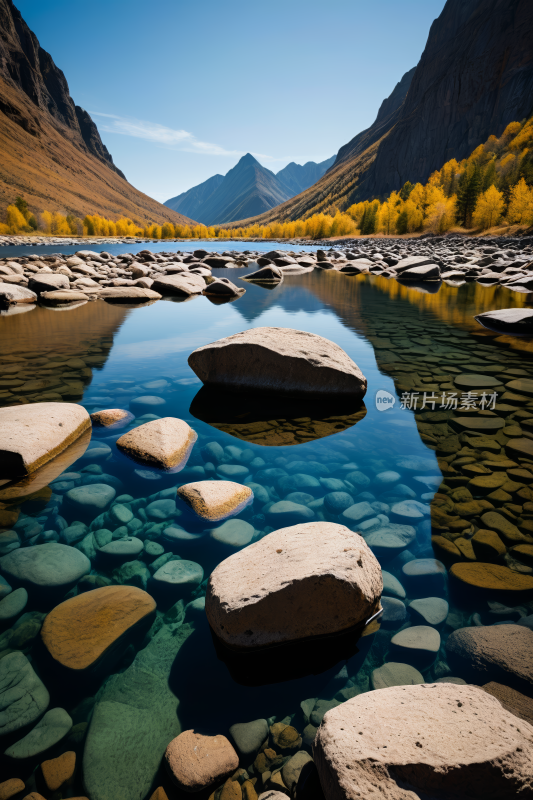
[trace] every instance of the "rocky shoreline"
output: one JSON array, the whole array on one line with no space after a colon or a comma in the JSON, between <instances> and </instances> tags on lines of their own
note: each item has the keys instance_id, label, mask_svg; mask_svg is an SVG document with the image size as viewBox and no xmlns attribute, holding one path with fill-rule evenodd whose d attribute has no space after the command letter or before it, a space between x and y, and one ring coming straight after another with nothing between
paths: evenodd
<instances>
[{"instance_id":1,"label":"rocky shoreline","mask_svg":"<svg viewBox=\"0 0 533 800\"><path fill-rule=\"evenodd\" d=\"M255 273L245 275L246 280L278 284L285 276L303 274L315 269L330 270L349 276L366 274L395 279L412 286L422 285L426 291L436 292L443 281L450 286L459 286L466 282L475 281L486 286L500 285L519 293L530 293L533 289L533 241L529 238L472 242L461 237L442 237L438 240L387 240L387 246L380 249L374 240L358 240L351 245L306 253L276 250L264 254L251 250L214 253L199 248L192 253L143 250L137 254L125 253L115 256L105 251L78 250L75 255L21 256L0 259L0 302L5 307L12 305L30 305L38 300L48 304L59 305L101 298L117 302L142 303L155 301L166 295L189 297L202 294L221 300L237 299L246 290L225 278L213 278L212 271L218 269L256 268Z\"/></svg>"}]
</instances>

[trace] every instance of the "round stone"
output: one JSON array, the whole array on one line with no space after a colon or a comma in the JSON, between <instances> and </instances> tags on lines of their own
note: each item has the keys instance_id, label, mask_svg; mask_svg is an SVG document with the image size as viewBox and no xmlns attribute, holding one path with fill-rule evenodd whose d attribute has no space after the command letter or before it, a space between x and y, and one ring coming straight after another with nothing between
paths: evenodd
<instances>
[{"instance_id":1,"label":"round stone","mask_svg":"<svg viewBox=\"0 0 533 800\"><path fill-rule=\"evenodd\" d=\"M393 636L391 640L391 656L397 656L404 662L412 664L422 668L429 666L435 659L440 648L441 638L437 630L433 627L423 625L419 625L404 629Z\"/></svg>"},{"instance_id":2,"label":"round stone","mask_svg":"<svg viewBox=\"0 0 533 800\"><path fill-rule=\"evenodd\" d=\"M401 475L395 471L390 470L379 473L375 476L372 482L373 486L378 492L382 492L388 489L401 480Z\"/></svg>"},{"instance_id":3,"label":"round stone","mask_svg":"<svg viewBox=\"0 0 533 800\"><path fill-rule=\"evenodd\" d=\"M166 401L162 398L158 396L145 395L135 398L130 401L130 408L133 413L141 414L158 412L157 413L162 411L166 405Z\"/></svg>"},{"instance_id":4,"label":"round stone","mask_svg":"<svg viewBox=\"0 0 533 800\"><path fill-rule=\"evenodd\" d=\"M444 593L446 570L444 564L436 559L430 558L423 559L415 559L403 565L402 570L403 580L407 586L409 595L419 597L434 596L437 589L439 594Z\"/></svg>"},{"instance_id":5,"label":"round stone","mask_svg":"<svg viewBox=\"0 0 533 800\"><path fill-rule=\"evenodd\" d=\"M263 743L268 738L269 728L266 719L259 719L254 721L246 723L236 723L229 728L229 734L235 745L237 751L241 757L254 757Z\"/></svg>"},{"instance_id":6,"label":"round stone","mask_svg":"<svg viewBox=\"0 0 533 800\"><path fill-rule=\"evenodd\" d=\"M64 499L65 507L74 515L76 519L92 519L98 515L107 508L114 498L116 494L116 490L112 487L104 483L96 483L77 487L70 490L65 494Z\"/></svg>"},{"instance_id":7,"label":"round stone","mask_svg":"<svg viewBox=\"0 0 533 800\"><path fill-rule=\"evenodd\" d=\"M221 464L217 469L217 473L223 480L243 480L249 473L249 469L242 465Z\"/></svg>"},{"instance_id":8,"label":"round stone","mask_svg":"<svg viewBox=\"0 0 533 800\"><path fill-rule=\"evenodd\" d=\"M409 604L409 612L415 624L429 625L436 627L440 626L446 619L448 614L449 608L448 602L442 598L438 597L428 597L414 600Z\"/></svg>"},{"instance_id":9,"label":"round stone","mask_svg":"<svg viewBox=\"0 0 533 800\"><path fill-rule=\"evenodd\" d=\"M345 524L356 525L367 519L375 517L376 513L368 501L363 501L354 504L345 509L342 514L342 520Z\"/></svg>"},{"instance_id":10,"label":"round stone","mask_svg":"<svg viewBox=\"0 0 533 800\"><path fill-rule=\"evenodd\" d=\"M134 559L144 548L143 541L135 537L125 537L125 538L110 542L102 547L99 552L104 555L115 560L121 560L125 561Z\"/></svg>"},{"instance_id":11,"label":"round stone","mask_svg":"<svg viewBox=\"0 0 533 800\"><path fill-rule=\"evenodd\" d=\"M416 531L413 526L394 523L385 525L365 536L367 543L378 557L384 560L391 558L407 548L413 542L416 537Z\"/></svg>"},{"instance_id":12,"label":"round stone","mask_svg":"<svg viewBox=\"0 0 533 800\"><path fill-rule=\"evenodd\" d=\"M239 759L235 750L226 737L221 735L213 736L206 736L191 730L187 730L172 740L165 751L165 761L168 772L176 785L181 789L187 792L198 792L211 786L215 783L222 783L239 767Z\"/></svg>"},{"instance_id":13,"label":"round stone","mask_svg":"<svg viewBox=\"0 0 533 800\"><path fill-rule=\"evenodd\" d=\"M155 572L153 578L158 588L174 594L179 594L191 591L197 587L203 580L204 574L204 570L198 563L187 560L181 560L177 561L169 561Z\"/></svg>"},{"instance_id":14,"label":"round stone","mask_svg":"<svg viewBox=\"0 0 533 800\"><path fill-rule=\"evenodd\" d=\"M313 520L315 518L315 514L313 510L306 506L289 501L285 500L272 504L266 513L269 524L276 528L292 525Z\"/></svg>"},{"instance_id":15,"label":"round stone","mask_svg":"<svg viewBox=\"0 0 533 800\"><path fill-rule=\"evenodd\" d=\"M405 590L399 580L390 573L384 570L382 571L383 583L383 595L403 599L407 596Z\"/></svg>"},{"instance_id":16,"label":"round stone","mask_svg":"<svg viewBox=\"0 0 533 800\"><path fill-rule=\"evenodd\" d=\"M384 628L388 628L397 629L404 623L407 615L407 611L405 605L401 600L396 598L382 597L381 602L383 613L379 620L381 624Z\"/></svg>"},{"instance_id":17,"label":"round stone","mask_svg":"<svg viewBox=\"0 0 533 800\"><path fill-rule=\"evenodd\" d=\"M412 524L417 524L430 514L429 506L414 500L406 500L395 504L391 508L391 517L395 523Z\"/></svg>"},{"instance_id":18,"label":"round stone","mask_svg":"<svg viewBox=\"0 0 533 800\"><path fill-rule=\"evenodd\" d=\"M497 386L501 386L501 380L497 379L496 377L474 373L470 374L466 373L455 376L453 380L457 387L462 390L488 390Z\"/></svg>"},{"instance_id":19,"label":"round stone","mask_svg":"<svg viewBox=\"0 0 533 800\"><path fill-rule=\"evenodd\" d=\"M4 597L0 602L0 623L6 623L16 618L23 612L28 600L28 591L24 588L20 588Z\"/></svg>"},{"instance_id":20,"label":"round stone","mask_svg":"<svg viewBox=\"0 0 533 800\"><path fill-rule=\"evenodd\" d=\"M324 500L324 506L330 513L336 515L340 514L348 508L354 505L353 497L348 493L341 491L334 491L325 495Z\"/></svg>"},{"instance_id":21,"label":"round stone","mask_svg":"<svg viewBox=\"0 0 533 800\"><path fill-rule=\"evenodd\" d=\"M108 458L112 452L110 446L104 442L92 441L79 460L81 462L89 461L94 462L102 461Z\"/></svg>"},{"instance_id":22,"label":"round stone","mask_svg":"<svg viewBox=\"0 0 533 800\"><path fill-rule=\"evenodd\" d=\"M189 545L193 545L201 540L206 535L205 531L197 533L198 532L189 532L180 526L172 525L163 530L163 538L168 544L180 547Z\"/></svg>"},{"instance_id":23,"label":"round stone","mask_svg":"<svg viewBox=\"0 0 533 800\"><path fill-rule=\"evenodd\" d=\"M409 664L394 662L389 662L373 671L371 677L371 685L374 690L387 688L392 686L413 685L421 684L425 682L423 675L414 667Z\"/></svg>"},{"instance_id":24,"label":"round stone","mask_svg":"<svg viewBox=\"0 0 533 800\"><path fill-rule=\"evenodd\" d=\"M199 517L215 522L237 514L253 502L254 496L252 491L249 487L235 482L222 480L214 481L207 480L186 484L178 488L178 494L192 509Z\"/></svg>"},{"instance_id":25,"label":"round stone","mask_svg":"<svg viewBox=\"0 0 533 800\"><path fill-rule=\"evenodd\" d=\"M146 508L146 513L149 519L160 521L166 520L174 516L176 512L176 502L172 499L166 498L168 499L161 499L151 502Z\"/></svg>"},{"instance_id":26,"label":"round stone","mask_svg":"<svg viewBox=\"0 0 533 800\"><path fill-rule=\"evenodd\" d=\"M319 481L316 477L303 473L296 473L291 475L279 478L277 483L281 495L285 497L288 494L295 491L302 491L311 494L316 498L324 495L324 490Z\"/></svg>"},{"instance_id":27,"label":"round stone","mask_svg":"<svg viewBox=\"0 0 533 800\"><path fill-rule=\"evenodd\" d=\"M94 427L103 427L114 430L122 428L134 420L134 416L129 412L122 409L109 409L95 412L90 415L92 423Z\"/></svg>"},{"instance_id":28,"label":"round stone","mask_svg":"<svg viewBox=\"0 0 533 800\"><path fill-rule=\"evenodd\" d=\"M85 555L75 548L61 544L53 542L21 548L10 553L0 559L0 571L14 584L22 585L30 591L35 590L51 592L65 591L91 570L91 563Z\"/></svg>"},{"instance_id":29,"label":"round stone","mask_svg":"<svg viewBox=\"0 0 533 800\"><path fill-rule=\"evenodd\" d=\"M125 525L132 520L134 516L130 508L122 503L117 503L110 509L109 514L110 519L118 525Z\"/></svg>"},{"instance_id":30,"label":"round stone","mask_svg":"<svg viewBox=\"0 0 533 800\"><path fill-rule=\"evenodd\" d=\"M255 532L254 527L245 521L237 519L231 519L226 521L220 526L212 530L210 535L212 540L221 544L232 551L239 549L250 543Z\"/></svg>"}]
</instances>

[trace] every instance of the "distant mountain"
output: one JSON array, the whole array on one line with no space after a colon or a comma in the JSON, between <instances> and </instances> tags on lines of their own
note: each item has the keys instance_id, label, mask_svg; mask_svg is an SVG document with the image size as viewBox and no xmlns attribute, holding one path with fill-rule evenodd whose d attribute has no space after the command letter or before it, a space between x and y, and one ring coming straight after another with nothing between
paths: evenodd
<instances>
[{"instance_id":1,"label":"distant mountain","mask_svg":"<svg viewBox=\"0 0 533 800\"><path fill-rule=\"evenodd\" d=\"M287 188L291 193L290 197L298 194L316 183L335 162L336 155L322 162L318 163L310 161L302 166L293 162L289 163L286 167L279 171L276 176Z\"/></svg>"},{"instance_id":2,"label":"distant mountain","mask_svg":"<svg viewBox=\"0 0 533 800\"><path fill-rule=\"evenodd\" d=\"M289 199L310 186L318 180L334 162L335 156L321 163L309 162L302 166L292 162L276 174L265 168L250 154L246 154L226 176L217 175L179 195L166 201L165 205L173 210L191 217L207 225L222 224L266 212Z\"/></svg>"},{"instance_id":3,"label":"distant mountain","mask_svg":"<svg viewBox=\"0 0 533 800\"><path fill-rule=\"evenodd\" d=\"M101 139L96 125L88 113L73 102L64 73L55 65L51 55L42 49L36 36L27 26L20 13L10 0L0 0L0 211L4 210L19 195L23 195L33 212L62 210L80 216L97 213L115 219L119 214L139 221L162 224L167 221L182 225L190 221L134 188L116 166Z\"/></svg>"},{"instance_id":4,"label":"distant mountain","mask_svg":"<svg viewBox=\"0 0 533 800\"><path fill-rule=\"evenodd\" d=\"M200 219L202 207L224 180L224 175L216 174L199 185L198 185L181 194L166 201L166 202L163 204L177 212L182 213L195 219Z\"/></svg>"}]
</instances>

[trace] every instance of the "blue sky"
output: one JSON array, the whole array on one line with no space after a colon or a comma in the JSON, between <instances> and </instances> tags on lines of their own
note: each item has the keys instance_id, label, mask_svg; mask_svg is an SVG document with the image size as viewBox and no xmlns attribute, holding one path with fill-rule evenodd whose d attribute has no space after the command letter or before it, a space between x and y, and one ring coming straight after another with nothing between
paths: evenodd
<instances>
[{"instance_id":1,"label":"blue sky","mask_svg":"<svg viewBox=\"0 0 533 800\"><path fill-rule=\"evenodd\" d=\"M445 0L328 0L264 0L260 3L247 0L206 1L160 0L92 0L89 4L70 0L14 0L24 19L66 75L74 101L91 113L113 158L133 185L162 202L217 173L225 174L245 152L252 152L263 165L276 172L290 162L323 161L372 122L383 99L388 96L402 75L416 64L424 48L431 23L441 13Z\"/></svg>"}]
</instances>

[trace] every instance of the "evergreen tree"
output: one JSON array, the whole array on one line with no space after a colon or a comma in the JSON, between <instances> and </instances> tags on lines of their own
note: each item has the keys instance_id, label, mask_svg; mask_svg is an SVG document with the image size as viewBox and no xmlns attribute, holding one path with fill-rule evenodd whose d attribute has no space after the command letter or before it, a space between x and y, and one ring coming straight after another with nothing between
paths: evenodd
<instances>
[{"instance_id":1,"label":"evergreen tree","mask_svg":"<svg viewBox=\"0 0 533 800\"><path fill-rule=\"evenodd\" d=\"M414 185L409 181L407 181L403 186L399 193L401 200L405 201L406 200L408 199L414 187Z\"/></svg>"},{"instance_id":2,"label":"evergreen tree","mask_svg":"<svg viewBox=\"0 0 533 800\"><path fill-rule=\"evenodd\" d=\"M472 222L472 215L476 206L477 200L482 190L482 178L479 166L477 164L472 168L467 169L463 175L460 183L457 200L457 221L465 227L470 227Z\"/></svg>"},{"instance_id":3,"label":"evergreen tree","mask_svg":"<svg viewBox=\"0 0 533 800\"><path fill-rule=\"evenodd\" d=\"M408 214L406 210L403 210L399 215L397 219L396 226L396 232L401 235L408 232Z\"/></svg>"},{"instance_id":4,"label":"evergreen tree","mask_svg":"<svg viewBox=\"0 0 533 800\"><path fill-rule=\"evenodd\" d=\"M28 220L30 215L29 209L27 203L22 196L16 197L16 199L14 204L26 220Z\"/></svg>"}]
</instances>

